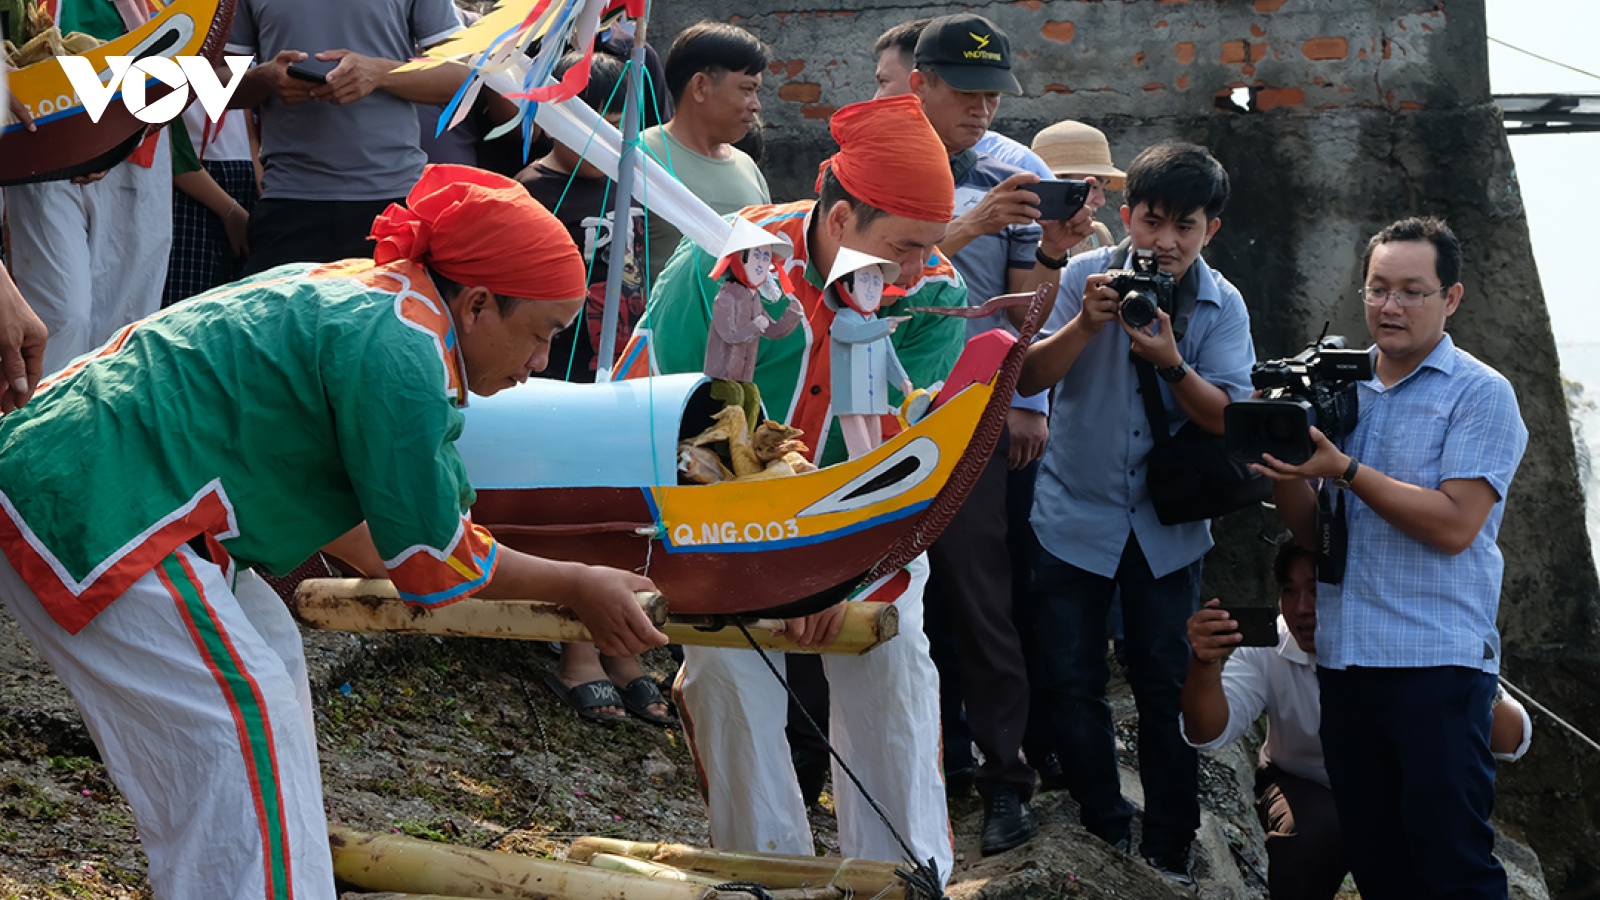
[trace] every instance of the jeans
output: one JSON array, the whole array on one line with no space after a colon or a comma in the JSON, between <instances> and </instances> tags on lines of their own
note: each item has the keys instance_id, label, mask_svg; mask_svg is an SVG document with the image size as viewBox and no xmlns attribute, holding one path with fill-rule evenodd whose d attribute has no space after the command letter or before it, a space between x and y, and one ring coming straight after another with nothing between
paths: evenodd
<instances>
[{"instance_id":1,"label":"jeans","mask_svg":"<svg viewBox=\"0 0 1600 900\"><path fill-rule=\"evenodd\" d=\"M1106 621L1114 590L1120 588L1125 614L1127 676L1138 710L1138 758L1146 805L1141 853L1165 859L1187 853L1199 823L1197 753L1184 742L1179 729L1180 695L1190 652L1186 637L1186 621L1198 607L1202 560L1159 578L1155 578L1134 535L1130 534L1115 576L1107 579L1043 553L1035 578L1030 627L1025 630L1034 642L1040 680L1036 687L1046 739L1059 755L1071 795L1080 804L1083 827L1113 845L1127 836L1134 807L1121 795L1111 709L1105 695L1108 679Z\"/></svg>"}]
</instances>

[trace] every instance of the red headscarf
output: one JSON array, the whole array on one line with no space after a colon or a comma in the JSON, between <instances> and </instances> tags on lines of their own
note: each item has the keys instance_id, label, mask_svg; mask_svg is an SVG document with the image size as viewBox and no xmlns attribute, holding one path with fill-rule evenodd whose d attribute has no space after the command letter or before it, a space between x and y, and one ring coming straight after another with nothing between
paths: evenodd
<instances>
[{"instance_id":1,"label":"red headscarf","mask_svg":"<svg viewBox=\"0 0 1600 900\"><path fill-rule=\"evenodd\" d=\"M582 258L564 226L517 182L494 173L463 165L428 165L406 199L407 207L391 204L374 222L370 236L378 242L373 257L379 265L403 259L421 263L463 286L484 286L496 294L517 298L552 301L578 298L587 295L587 277Z\"/></svg>"},{"instance_id":2,"label":"red headscarf","mask_svg":"<svg viewBox=\"0 0 1600 900\"><path fill-rule=\"evenodd\" d=\"M842 186L855 198L891 214L922 221L948 223L954 214L954 183L947 152L924 114L919 100L912 94L851 104L834 113L829 127L841 150L821 165L823 169L830 167Z\"/></svg>"}]
</instances>

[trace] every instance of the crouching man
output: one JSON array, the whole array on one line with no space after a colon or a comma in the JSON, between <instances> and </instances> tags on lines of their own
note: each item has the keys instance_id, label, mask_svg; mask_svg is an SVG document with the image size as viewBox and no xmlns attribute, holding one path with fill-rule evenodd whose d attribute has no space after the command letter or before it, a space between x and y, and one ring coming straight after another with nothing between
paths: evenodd
<instances>
[{"instance_id":1,"label":"crouching man","mask_svg":"<svg viewBox=\"0 0 1600 900\"><path fill-rule=\"evenodd\" d=\"M375 221L376 259L280 267L128 326L44 385L28 406L0 421L0 597L74 696L110 774L134 811L155 895L166 900L267 897L330 900L335 896L303 650L289 612L251 568L282 574L365 521L371 537L364 556L379 560L407 602L434 607L470 596L546 598L575 608L605 653L632 654L665 642L632 599L649 581L627 572L536 559L500 546L466 514L474 496L455 446L468 391L489 396L543 367L552 336L571 325L586 292L585 269L566 230L515 182L467 167L437 166L427 169L402 208L393 205Z\"/></svg>"},{"instance_id":2,"label":"crouching man","mask_svg":"<svg viewBox=\"0 0 1600 900\"><path fill-rule=\"evenodd\" d=\"M1280 592L1277 647L1238 647L1244 636L1219 600L1213 600L1188 620L1188 637L1193 650L1183 691L1181 724L1185 740L1200 750L1217 750L1236 740L1264 713L1269 723L1254 787L1257 812L1266 835L1269 895L1276 900L1333 900L1350 869L1318 734L1322 708L1316 674L1317 585L1314 554L1291 541L1280 546L1274 562L1274 576ZM1531 719L1516 700L1500 692L1493 705L1490 748L1497 760L1514 761L1525 753L1531 741Z\"/></svg>"}]
</instances>

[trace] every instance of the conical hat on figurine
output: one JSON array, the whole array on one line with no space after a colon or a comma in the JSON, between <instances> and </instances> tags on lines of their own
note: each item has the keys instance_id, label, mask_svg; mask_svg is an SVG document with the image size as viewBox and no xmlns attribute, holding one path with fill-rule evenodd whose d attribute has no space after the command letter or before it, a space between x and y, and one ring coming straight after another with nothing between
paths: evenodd
<instances>
[{"instance_id":1,"label":"conical hat on figurine","mask_svg":"<svg viewBox=\"0 0 1600 900\"><path fill-rule=\"evenodd\" d=\"M710 274L713 279L719 278L729 271L732 259L742 251L764 246L770 248L774 258L789 258L794 251L788 236L774 234L741 217L734 217L731 231L719 255L718 262Z\"/></svg>"},{"instance_id":2,"label":"conical hat on figurine","mask_svg":"<svg viewBox=\"0 0 1600 900\"><path fill-rule=\"evenodd\" d=\"M841 246L838 251L825 283L830 286L845 275L873 265L881 268L886 286L891 285L900 278L900 267L895 263L864 253Z\"/></svg>"}]
</instances>

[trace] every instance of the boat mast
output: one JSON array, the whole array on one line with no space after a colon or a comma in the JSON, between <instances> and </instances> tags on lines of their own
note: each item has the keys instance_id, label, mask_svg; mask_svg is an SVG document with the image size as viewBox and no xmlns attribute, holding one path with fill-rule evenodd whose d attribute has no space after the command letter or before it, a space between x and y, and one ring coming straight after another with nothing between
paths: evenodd
<instances>
[{"instance_id":1,"label":"boat mast","mask_svg":"<svg viewBox=\"0 0 1600 900\"><path fill-rule=\"evenodd\" d=\"M646 32L649 10L647 2L644 12L637 21L631 58L626 75L622 141L616 185L614 213L596 371L596 383L611 381L615 355L615 341L620 302L621 281L626 261L626 254L631 247L633 236L631 205L636 169L635 154L641 152L637 146L642 115Z\"/></svg>"}]
</instances>

